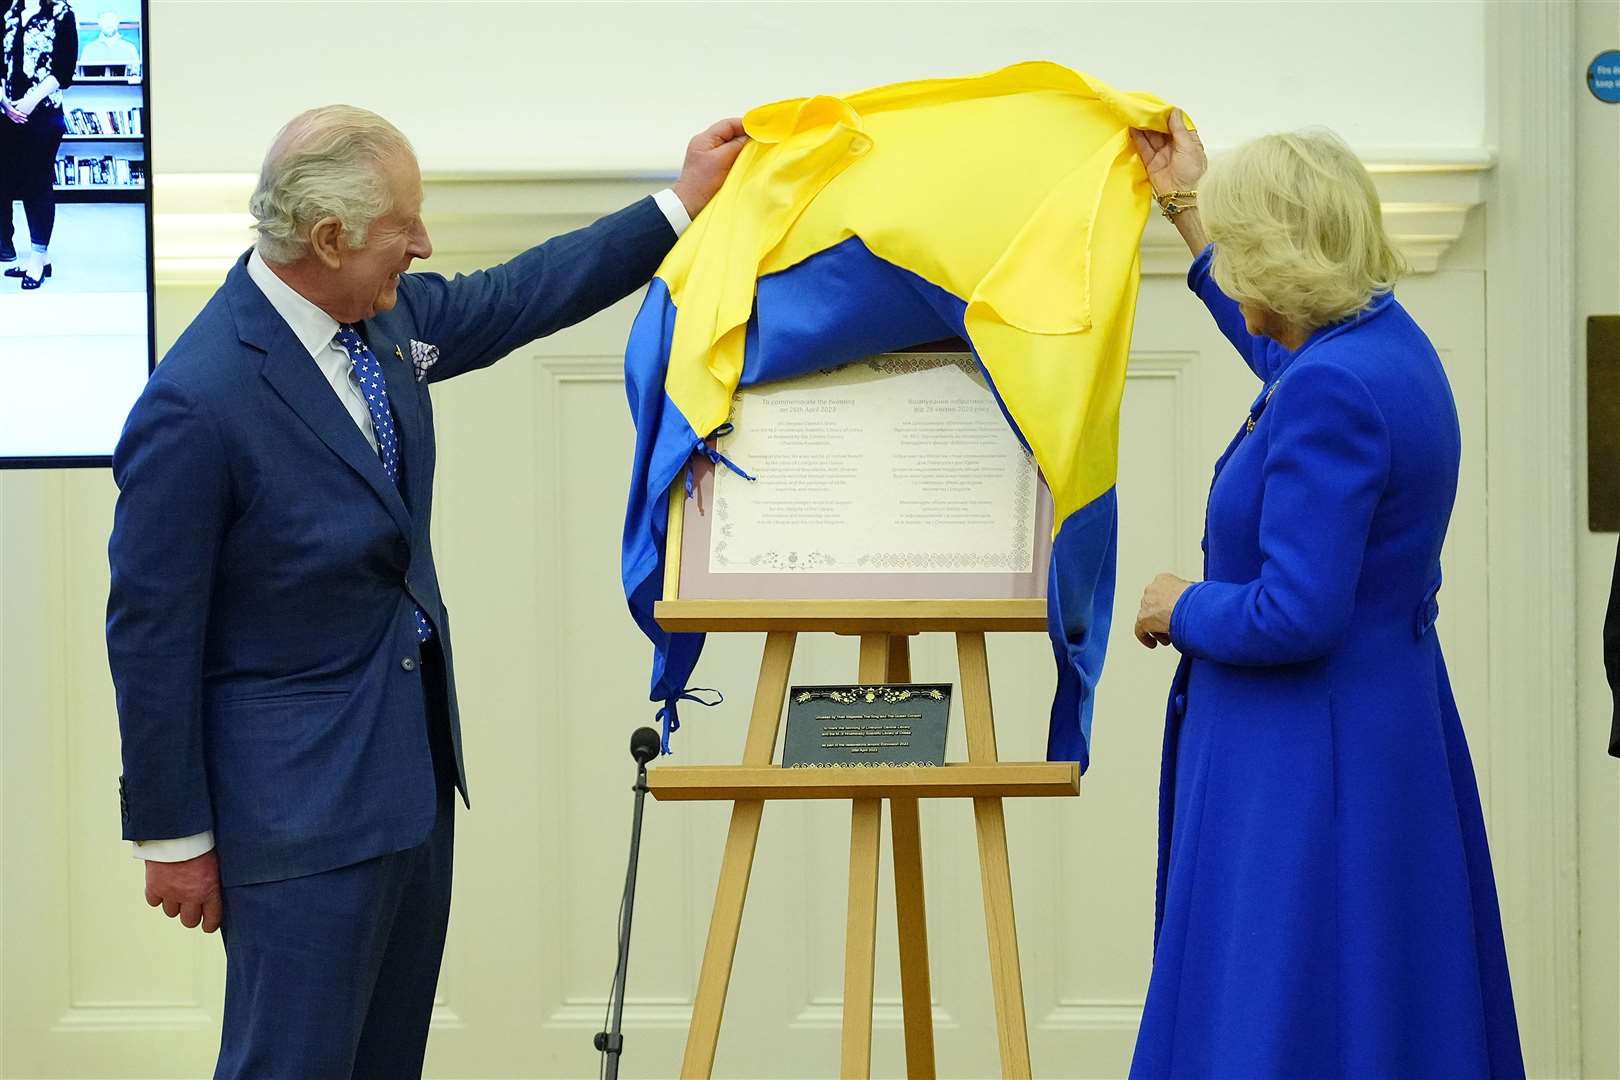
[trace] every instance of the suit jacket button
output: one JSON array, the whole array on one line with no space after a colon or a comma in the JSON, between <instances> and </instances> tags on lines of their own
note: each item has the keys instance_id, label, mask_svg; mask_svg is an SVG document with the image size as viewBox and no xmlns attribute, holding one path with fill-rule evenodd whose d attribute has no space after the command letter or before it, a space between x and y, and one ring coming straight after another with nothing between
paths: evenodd
<instances>
[{"instance_id":1,"label":"suit jacket button","mask_svg":"<svg viewBox=\"0 0 1620 1080\"><path fill-rule=\"evenodd\" d=\"M1174 697L1173 706L1175 715L1179 717L1185 715L1187 703L1186 695L1183 693L1177 693Z\"/></svg>"},{"instance_id":2,"label":"suit jacket button","mask_svg":"<svg viewBox=\"0 0 1620 1080\"><path fill-rule=\"evenodd\" d=\"M401 666L404 671L411 672L415 670L416 666L416 662L414 658L406 657L401 660Z\"/></svg>"}]
</instances>

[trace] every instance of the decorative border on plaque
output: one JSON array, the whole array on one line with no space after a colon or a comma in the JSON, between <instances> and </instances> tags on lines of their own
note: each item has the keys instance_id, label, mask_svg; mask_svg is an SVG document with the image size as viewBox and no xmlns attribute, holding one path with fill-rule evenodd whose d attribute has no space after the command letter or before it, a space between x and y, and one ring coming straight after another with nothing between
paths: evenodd
<instances>
[{"instance_id":1,"label":"decorative border on plaque","mask_svg":"<svg viewBox=\"0 0 1620 1080\"><path fill-rule=\"evenodd\" d=\"M935 354L884 354L856 362L875 372L888 375L901 375L948 366L955 366L980 383L986 384L984 373L976 357L971 353L939 353ZM853 365L843 365L828 370L823 374L831 374Z\"/></svg>"},{"instance_id":2,"label":"decorative border on plaque","mask_svg":"<svg viewBox=\"0 0 1620 1080\"><path fill-rule=\"evenodd\" d=\"M947 695L938 688L900 688L881 686L857 686L852 688L818 688L799 691L793 698L794 703L803 704L818 700L828 700L843 704L854 704L881 701L889 703L908 701L914 698L924 698L936 701L946 700Z\"/></svg>"},{"instance_id":3,"label":"decorative border on plaque","mask_svg":"<svg viewBox=\"0 0 1620 1080\"><path fill-rule=\"evenodd\" d=\"M933 768L939 767L934 761L918 761L888 762L803 762L785 766L791 769L880 769L902 767Z\"/></svg>"},{"instance_id":4,"label":"decorative border on plaque","mask_svg":"<svg viewBox=\"0 0 1620 1080\"><path fill-rule=\"evenodd\" d=\"M864 555L855 563L858 567L891 570L997 570L1016 571L1026 568L1030 556L1025 547L1015 541L1005 553L991 557L969 556L928 552L877 552ZM1021 518L1033 516L1036 469L1032 466L1020 472L1014 490L1015 516ZM1031 456L1025 451L1026 460Z\"/></svg>"}]
</instances>

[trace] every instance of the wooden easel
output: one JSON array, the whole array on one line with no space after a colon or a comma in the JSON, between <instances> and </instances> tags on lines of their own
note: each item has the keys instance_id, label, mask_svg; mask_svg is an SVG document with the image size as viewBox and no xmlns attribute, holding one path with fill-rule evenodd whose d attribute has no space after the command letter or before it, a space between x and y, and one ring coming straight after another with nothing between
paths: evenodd
<instances>
[{"instance_id":1,"label":"wooden easel","mask_svg":"<svg viewBox=\"0 0 1620 1080\"><path fill-rule=\"evenodd\" d=\"M684 1078L711 1075L764 803L772 799L848 799L852 801L850 863L843 1005L841 1075L860 1078L870 1074L875 944L882 801L890 803L907 1075L932 1078L935 1070L919 810L921 798L972 797L974 804L992 980L1003 1076L1028 1078L1031 1074L1002 799L1009 796L1074 796L1080 789L1077 763L1002 763L997 757L985 640L986 632L1047 632L1044 600L668 600L657 603L654 616L667 631L768 633L742 763L736 766L661 766L648 770L650 791L659 800L728 800L734 803L681 1073ZM797 634L805 631L860 636L859 680L863 683L910 681L909 636L940 631L956 634L969 762L937 768L783 769L773 763Z\"/></svg>"}]
</instances>

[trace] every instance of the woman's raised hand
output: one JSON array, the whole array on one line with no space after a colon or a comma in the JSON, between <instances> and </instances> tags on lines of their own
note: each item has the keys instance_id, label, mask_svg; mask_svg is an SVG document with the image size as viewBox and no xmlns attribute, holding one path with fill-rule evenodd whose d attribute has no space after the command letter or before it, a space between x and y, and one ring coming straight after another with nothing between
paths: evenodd
<instances>
[{"instance_id":1,"label":"woman's raised hand","mask_svg":"<svg viewBox=\"0 0 1620 1080\"><path fill-rule=\"evenodd\" d=\"M1187 127L1181 110L1175 109L1170 113L1168 133L1132 128L1132 138L1156 193L1194 190L1207 168L1207 158L1199 135Z\"/></svg>"}]
</instances>

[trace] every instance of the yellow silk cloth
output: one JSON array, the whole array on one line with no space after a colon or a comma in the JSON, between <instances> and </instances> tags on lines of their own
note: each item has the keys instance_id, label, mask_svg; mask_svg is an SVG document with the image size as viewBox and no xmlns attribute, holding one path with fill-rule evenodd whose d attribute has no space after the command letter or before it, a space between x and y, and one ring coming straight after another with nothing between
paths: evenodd
<instances>
[{"instance_id":1,"label":"yellow silk cloth","mask_svg":"<svg viewBox=\"0 0 1620 1080\"><path fill-rule=\"evenodd\" d=\"M745 334L759 277L786 269L853 236L869 251L966 301L965 331L1054 492L1056 525L1113 486L1117 469L1118 415L1139 281L1139 240L1152 204L1152 190L1130 140L1130 127L1166 131L1171 106L1153 95L1118 92L1097 80L1050 62L1028 62L978 76L899 83L850 95L794 99L756 108L743 121L750 139L723 187L673 249L659 271L677 312L666 378L666 393L701 436L725 423L744 365Z\"/></svg>"}]
</instances>

